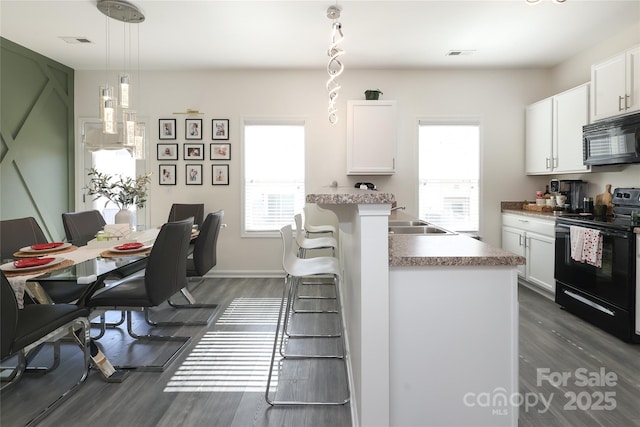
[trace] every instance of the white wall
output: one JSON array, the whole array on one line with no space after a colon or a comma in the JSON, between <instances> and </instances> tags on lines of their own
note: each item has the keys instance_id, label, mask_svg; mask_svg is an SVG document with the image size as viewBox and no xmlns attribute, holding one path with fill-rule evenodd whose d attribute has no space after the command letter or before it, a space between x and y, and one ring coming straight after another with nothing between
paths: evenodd
<instances>
[{"instance_id":1,"label":"white wall","mask_svg":"<svg viewBox=\"0 0 640 427\"><path fill-rule=\"evenodd\" d=\"M535 190L542 188L552 176L527 177L524 173L524 109L526 105L587 81L591 64L614 54L638 42L638 28L631 28L551 70L351 70L345 57L346 72L340 78L342 88L338 101L340 120L336 126L328 125L327 114L326 73L322 70L242 70L163 72L141 72L140 99L135 102L138 114L148 119L149 170L154 173L148 207L153 225L165 221L172 202L205 202L206 212L224 208L227 227L220 235L217 274L266 274L280 271L281 249L279 238L240 238L241 200L240 183L241 153L240 120L244 117L293 117L305 119L307 132L307 192L336 181L341 185L352 185L357 181L372 181L381 189L395 194L399 205L407 206L407 213L417 214L417 119L438 116L455 117L474 116L482 119L481 234L487 243L500 247L500 201L533 199ZM204 138L206 159L211 138L211 118L230 118L230 186L211 186L210 160L204 161L204 184L200 186L184 186L184 161L178 160L178 186L161 186L157 184L158 164L155 145L159 142L157 124L159 118L177 118L181 159L184 140L184 115L172 114L190 108L204 112ZM346 177L346 100L363 98L365 89L379 89L383 92L382 98L397 100L399 142L396 174L388 177ZM104 72L76 71L76 119L97 116L96 88L104 81ZM639 186L640 165L631 165L621 171L564 176L589 180L591 195L600 193L607 182L615 186Z\"/></svg>"},{"instance_id":2,"label":"white wall","mask_svg":"<svg viewBox=\"0 0 640 427\"><path fill-rule=\"evenodd\" d=\"M205 202L206 211L225 209L224 222L229 225L220 235L217 272L252 272L259 274L281 270L280 238L240 238L241 195L240 190L241 145L239 120L243 117L303 117L307 124L307 190L312 191L335 180L341 185L351 185L356 181L368 180L376 183L378 188L395 193L399 204L406 206L409 213L417 213L417 119L434 116L473 116L482 118L483 130L482 141L483 147L481 233L487 242L499 246L500 201L524 198L533 193L546 180L524 176L524 106L540 98L550 84L548 71L539 70L427 71L375 71L349 70L346 58L347 69L341 79L342 88L338 102L340 121L336 126L329 126L326 115L327 99L325 86L326 74L321 70L305 71L257 70L230 71L141 72L141 99L135 102L138 114L148 118L149 169L154 173L148 207L153 225L165 221L172 202ZM161 186L157 184L158 164L155 146L158 142L157 119L175 117L178 121L178 139L181 160L185 116L171 114L189 108L203 111L205 152L208 159L208 145L211 141L211 118L229 118L231 151L230 186L211 186L210 160L204 160L204 186L184 186L184 160L178 161L178 186ZM378 87L384 92L383 99L397 99L399 123L398 173L390 177L346 177L346 99L363 99L363 91ZM104 72L78 72L76 76L76 118L95 117L97 113L97 86L104 81Z\"/></svg>"}]
</instances>

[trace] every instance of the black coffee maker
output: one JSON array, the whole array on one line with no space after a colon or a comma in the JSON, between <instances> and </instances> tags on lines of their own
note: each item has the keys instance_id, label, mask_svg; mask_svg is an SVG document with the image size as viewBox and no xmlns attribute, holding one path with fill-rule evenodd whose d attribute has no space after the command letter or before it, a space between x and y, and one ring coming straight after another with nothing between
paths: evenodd
<instances>
[{"instance_id":1,"label":"black coffee maker","mask_svg":"<svg viewBox=\"0 0 640 427\"><path fill-rule=\"evenodd\" d=\"M565 203L567 212L576 213L583 212L583 201L587 194L588 182L580 180L566 180L552 179L550 182L550 192L553 194L560 194L566 196L566 200Z\"/></svg>"}]
</instances>

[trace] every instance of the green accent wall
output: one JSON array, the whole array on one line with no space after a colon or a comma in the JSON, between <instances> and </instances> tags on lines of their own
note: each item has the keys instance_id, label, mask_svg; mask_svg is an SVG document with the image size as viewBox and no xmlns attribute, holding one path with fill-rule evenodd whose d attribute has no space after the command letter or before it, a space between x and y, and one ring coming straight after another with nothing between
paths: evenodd
<instances>
[{"instance_id":1,"label":"green accent wall","mask_svg":"<svg viewBox=\"0 0 640 427\"><path fill-rule=\"evenodd\" d=\"M0 37L0 220L34 216L50 240L61 240L65 236L60 214L73 210L74 204L74 70L6 39Z\"/></svg>"}]
</instances>

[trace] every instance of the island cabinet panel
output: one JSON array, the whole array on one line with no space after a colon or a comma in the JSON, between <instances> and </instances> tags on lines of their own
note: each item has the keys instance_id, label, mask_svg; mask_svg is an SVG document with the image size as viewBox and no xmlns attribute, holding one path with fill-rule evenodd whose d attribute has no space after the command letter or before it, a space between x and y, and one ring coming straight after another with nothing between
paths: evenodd
<instances>
[{"instance_id":1,"label":"island cabinet panel","mask_svg":"<svg viewBox=\"0 0 640 427\"><path fill-rule=\"evenodd\" d=\"M518 394L518 331L517 272L513 266L452 266L390 267L390 426L518 426L518 405L508 398Z\"/></svg>"},{"instance_id":2,"label":"island cabinet panel","mask_svg":"<svg viewBox=\"0 0 640 427\"><path fill-rule=\"evenodd\" d=\"M395 173L395 165L397 137L396 101L348 101L347 126L347 175L390 175Z\"/></svg>"}]
</instances>

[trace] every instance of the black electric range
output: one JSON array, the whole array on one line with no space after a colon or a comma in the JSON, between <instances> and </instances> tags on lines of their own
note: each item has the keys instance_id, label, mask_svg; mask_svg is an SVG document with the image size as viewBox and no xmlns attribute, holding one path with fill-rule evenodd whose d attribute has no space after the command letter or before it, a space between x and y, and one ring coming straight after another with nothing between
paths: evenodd
<instances>
[{"instance_id":1,"label":"black electric range","mask_svg":"<svg viewBox=\"0 0 640 427\"><path fill-rule=\"evenodd\" d=\"M640 189L632 188L616 188L613 194L613 216L599 217L582 214L563 214L556 219L555 264L556 293L555 301L569 311L626 341L640 342L635 326L636 310L636 243L634 228L639 226L632 218L632 212L640 209ZM571 251L571 227L579 227L597 230L602 240L602 258L600 266L573 259Z\"/></svg>"}]
</instances>

